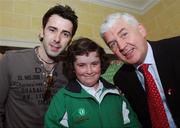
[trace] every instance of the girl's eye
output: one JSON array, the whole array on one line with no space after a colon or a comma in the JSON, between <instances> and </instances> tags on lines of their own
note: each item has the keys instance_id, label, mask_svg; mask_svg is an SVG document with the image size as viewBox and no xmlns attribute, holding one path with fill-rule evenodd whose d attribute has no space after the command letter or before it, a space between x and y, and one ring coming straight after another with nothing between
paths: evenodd
<instances>
[{"instance_id":1,"label":"girl's eye","mask_svg":"<svg viewBox=\"0 0 180 128\"><path fill-rule=\"evenodd\" d=\"M78 64L79 67L83 67L85 65L83 64Z\"/></svg>"},{"instance_id":2,"label":"girl's eye","mask_svg":"<svg viewBox=\"0 0 180 128\"><path fill-rule=\"evenodd\" d=\"M99 65L100 62L95 62L91 64L94 66Z\"/></svg>"}]
</instances>

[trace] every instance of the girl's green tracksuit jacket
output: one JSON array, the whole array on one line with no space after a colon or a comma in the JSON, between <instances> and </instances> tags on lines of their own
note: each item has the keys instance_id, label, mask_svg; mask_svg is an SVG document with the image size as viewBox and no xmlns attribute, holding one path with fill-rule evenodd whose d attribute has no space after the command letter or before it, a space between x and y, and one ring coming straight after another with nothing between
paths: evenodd
<instances>
[{"instance_id":1,"label":"girl's green tracksuit jacket","mask_svg":"<svg viewBox=\"0 0 180 128\"><path fill-rule=\"evenodd\" d=\"M76 80L72 80L66 87L60 90L59 91L53 98L50 105L45 117L45 128L63 128L69 126L67 127L74 128L140 128L141 126L138 120L136 115L125 98L115 86L109 83L103 79L101 78L100 80L103 84L103 90L101 96L101 101L100 103L91 95L84 90Z\"/></svg>"}]
</instances>

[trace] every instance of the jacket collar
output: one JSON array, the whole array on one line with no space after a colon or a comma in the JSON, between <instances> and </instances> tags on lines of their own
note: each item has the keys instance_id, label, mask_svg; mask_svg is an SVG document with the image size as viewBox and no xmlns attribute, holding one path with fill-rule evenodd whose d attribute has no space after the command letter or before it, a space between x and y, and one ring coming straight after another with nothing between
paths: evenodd
<instances>
[{"instance_id":1,"label":"jacket collar","mask_svg":"<svg viewBox=\"0 0 180 128\"><path fill-rule=\"evenodd\" d=\"M77 79L73 79L71 80L70 80L68 84L65 88L66 90L76 93L80 93L82 88L80 85L76 80ZM100 80L103 84L104 88L111 89L115 89L116 87L110 83L105 80L106 79L100 78Z\"/></svg>"}]
</instances>

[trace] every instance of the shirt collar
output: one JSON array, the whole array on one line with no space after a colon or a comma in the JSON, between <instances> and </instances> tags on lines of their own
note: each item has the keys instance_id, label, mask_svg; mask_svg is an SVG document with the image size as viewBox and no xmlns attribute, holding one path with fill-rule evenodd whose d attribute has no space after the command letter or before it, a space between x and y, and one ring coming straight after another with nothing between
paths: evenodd
<instances>
[{"instance_id":1,"label":"shirt collar","mask_svg":"<svg viewBox=\"0 0 180 128\"><path fill-rule=\"evenodd\" d=\"M154 60L152 48L148 42L148 47L147 54L145 58L144 63L149 64L154 64Z\"/></svg>"},{"instance_id":2,"label":"shirt collar","mask_svg":"<svg viewBox=\"0 0 180 128\"><path fill-rule=\"evenodd\" d=\"M79 81L77 79L77 81L84 90L91 94L94 92L97 92L103 89L103 84L99 79L99 84L98 82L99 85L96 91L94 88L95 87L88 87L84 85Z\"/></svg>"},{"instance_id":3,"label":"shirt collar","mask_svg":"<svg viewBox=\"0 0 180 128\"><path fill-rule=\"evenodd\" d=\"M152 48L148 42L147 41L148 46L147 53L144 61L143 64L151 64L149 65L155 64L155 61L153 56L153 52ZM136 68L137 68L138 70L138 67L141 65L136 66Z\"/></svg>"}]
</instances>

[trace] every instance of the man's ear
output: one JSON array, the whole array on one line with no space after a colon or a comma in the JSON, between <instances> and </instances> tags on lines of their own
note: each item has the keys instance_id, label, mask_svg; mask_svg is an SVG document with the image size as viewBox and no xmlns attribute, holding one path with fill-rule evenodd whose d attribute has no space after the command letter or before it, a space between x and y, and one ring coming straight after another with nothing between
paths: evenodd
<instances>
[{"instance_id":1,"label":"man's ear","mask_svg":"<svg viewBox=\"0 0 180 128\"><path fill-rule=\"evenodd\" d=\"M147 36L147 32L145 27L141 24L139 24L138 27L138 29L142 36L145 37Z\"/></svg>"},{"instance_id":2,"label":"man's ear","mask_svg":"<svg viewBox=\"0 0 180 128\"><path fill-rule=\"evenodd\" d=\"M42 28L39 34L39 39L42 43L44 35L43 30L43 28Z\"/></svg>"}]
</instances>

